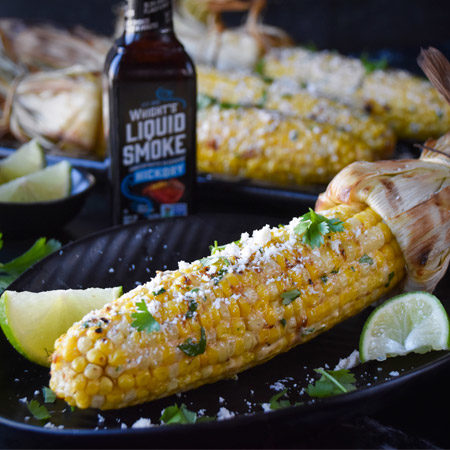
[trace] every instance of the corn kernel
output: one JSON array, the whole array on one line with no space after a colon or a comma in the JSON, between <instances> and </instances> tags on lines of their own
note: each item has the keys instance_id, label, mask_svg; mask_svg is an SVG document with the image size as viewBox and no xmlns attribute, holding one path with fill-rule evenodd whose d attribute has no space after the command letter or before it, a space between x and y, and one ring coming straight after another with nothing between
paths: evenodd
<instances>
[{"instance_id":1,"label":"corn kernel","mask_svg":"<svg viewBox=\"0 0 450 450\"><path fill-rule=\"evenodd\" d=\"M88 381L85 391L85 392L91 396L96 394L99 392L100 384L99 380L97 379Z\"/></svg>"},{"instance_id":2,"label":"corn kernel","mask_svg":"<svg viewBox=\"0 0 450 450\"><path fill-rule=\"evenodd\" d=\"M96 379L100 377L102 373L102 368L99 366L91 363L86 366L84 373L85 377L91 380L92 380Z\"/></svg>"},{"instance_id":3,"label":"corn kernel","mask_svg":"<svg viewBox=\"0 0 450 450\"><path fill-rule=\"evenodd\" d=\"M83 372L87 364L87 363L86 359L82 356L78 356L73 360L71 365L74 371L75 370L77 372Z\"/></svg>"},{"instance_id":4,"label":"corn kernel","mask_svg":"<svg viewBox=\"0 0 450 450\"><path fill-rule=\"evenodd\" d=\"M89 362L102 366L106 365L107 358L100 350L93 348L87 352L86 357Z\"/></svg>"},{"instance_id":5,"label":"corn kernel","mask_svg":"<svg viewBox=\"0 0 450 450\"><path fill-rule=\"evenodd\" d=\"M106 377L107 376L102 376L100 379L99 384L99 388L98 393L102 395L105 395L110 393L113 389L113 383L110 378Z\"/></svg>"},{"instance_id":6,"label":"corn kernel","mask_svg":"<svg viewBox=\"0 0 450 450\"><path fill-rule=\"evenodd\" d=\"M139 387L144 387L149 385L151 380L151 375L149 371L142 371L136 375L136 385Z\"/></svg>"},{"instance_id":7,"label":"corn kernel","mask_svg":"<svg viewBox=\"0 0 450 450\"><path fill-rule=\"evenodd\" d=\"M117 382L120 389L125 392L133 388L135 383L134 381L134 377L130 374L124 373L118 378Z\"/></svg>"},{"instance_id":8,"label":"corn kernel","mask_svg":"<svg viewBox=\"0 0 450 450\"><path fill-rule=\"evenodd\" d=\"M117 349L109 358L109 364L113 366L119 366L125 363L126 361L126 355L121 349Z\"/></svg>"},{"instance_id":9,"label":"corn kernel","mask_svg":"<svg viewBox=\"0 0 450 450\"><path fill-rule=\"evenodd\" d=\"M74 391L82 391L85 389L87 382L87 381L84 375L83 374L79 374L74 377L73 384L72 384Z\"/></svg>"},{"instance_id":10,"label":"corn kernel","mask_svg":"<svg viewBox=\"0 0 450 450\"><path fill-rule=\"evenodd\" d=\"M85 393L86 392L81 391L74 393L74 399L76 403L77 407L81 408L82 409L88 408L90 405L90 396Z\"/></svg>"},{"instance_id":11,"label":"corn kernel","mask_svg":"<svg viewBox=\"0 0 450 450\"><path fill-rule=\"evenodd\" d=\"M112 353L114 347L112 342L110 340L106 339L99 339L101 340L97 340L95 344L95 348L100 351L104 354L107 355L111 353Z\"/></svg>"},{"instance_id":12,"label":"corn kernel","mask_svg":"<svg viewBox=\"0 0 450 450\"><path fill-rule=\"evenodd\" d=\"M84 354L88 352L92 347L93 345L93 340L85 336L83 336L78 339L77 347L80 352L80 353Z\"/></svg>"}]
</instances>

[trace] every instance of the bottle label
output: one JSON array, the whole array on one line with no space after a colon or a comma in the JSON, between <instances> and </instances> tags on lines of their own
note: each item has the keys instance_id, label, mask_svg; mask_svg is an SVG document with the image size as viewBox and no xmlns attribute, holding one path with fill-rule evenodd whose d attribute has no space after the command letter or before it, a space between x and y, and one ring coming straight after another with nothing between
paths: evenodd
<instances>
[{"instance_id":1,"label":"bottle label","mask_svg":"<svg viewBox=\"0 0 450 450\"><path fill-rule=\"evenodd\" d=\"M126 14L126 32L133 32L154 31L166 28L172 28L172 13L171 0L130 0Z\"/></svg>"},{"instance_id":2,"label":"bottle label","mask_svg":"<svg viewBox=\"0 0 450 450\"><path fill-rule=\"evenodd\" d=\"M143 218L173 217L187 215L189 201L192 195L192 187L195 169L195 104L182 94L188 92L184 83L169 82L158 84L139 82L127 83L121 82L116 103L120 106L116 128L118 145L114 145L118 154L112 155L113 182L116 186L117 194L114 199L115 217L120 216L120 223L130 223Z\"/></svg>"}]
</instances>

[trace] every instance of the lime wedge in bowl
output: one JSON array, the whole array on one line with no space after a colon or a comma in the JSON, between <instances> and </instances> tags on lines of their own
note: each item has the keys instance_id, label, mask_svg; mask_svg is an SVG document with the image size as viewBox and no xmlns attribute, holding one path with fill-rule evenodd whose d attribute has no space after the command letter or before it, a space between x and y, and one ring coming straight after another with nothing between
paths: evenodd
<instances>
[{"instance_id":1,"label":"lime wedge in bowl","mask_svg":"<svg viewBox=\"0 0 450 450\"><path fill-rule=\"evenodd\" d=\"M113 288L92 288L81 290L56 290L37 293L25 292L5 291L0 299L0 325L7 338L17 351L30 360L44 366L50 366L49 358L54 349L54 343L57 338L68 330L73 323L81 319L89 312L99 308L121 296L123 291L122 286Z\"/></svg>"},{"instance_id":2,"label":"lime wedge in bowl","mask_svg":"<svg viewBox=\"0 0 450 450\"><path fill-rule=\"evenodd\" d=\"M424 353L433 350L443 350L448 349L450 344L449 325L449 318L441 302L433 295L426 292L411 292L394 297L376 308L368 318L363 328L359 343L360 358L362 362L370 360L384 360L388 357L404 355L411 352Z\"/></svg>"},{"instance_id":3,"label":"lime wedge in bowl","mask_svg":"<svg viewBox=\"0 0 450 450\"><path fill-rule=\"evenodd\" d=\"M44 151L40 144L36 140L32 140L18 149L13 153L0 161L0 184L2 184L12 180L43 169L46 164Z\"/></svg>"},{"instance_id":4,"label":"lime wedge in bowl","mask_svg":"<svg viewBox=\"0 0 450 450\"><path fill-rule=\"evenodd\" d=\"M70 194L71 188L71 166L67 161L63 161L56 164L49 166L44 169L15 179L0 186L0 202L19 203L41 202L54 200L66 197Z\"/></svg>"}]
</instances>

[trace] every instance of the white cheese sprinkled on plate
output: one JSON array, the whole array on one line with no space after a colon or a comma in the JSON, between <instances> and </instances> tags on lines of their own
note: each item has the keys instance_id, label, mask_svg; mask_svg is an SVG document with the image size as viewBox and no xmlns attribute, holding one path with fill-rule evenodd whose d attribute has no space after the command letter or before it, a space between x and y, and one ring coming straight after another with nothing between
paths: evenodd
<instances>
[{"instance_id":1,"label":"white cheese sprinkled on plate","mask_svg":"<svg viewBox=\"0 0 450 450\"><path fill-rule=\"evenodd\" d=\"M358 350L354 350L348 357L340 359L334 370L346 369L350 369L360 364L359 352Z\"/></svg>"},{"instance_id":2,"label":"white cheese sprinkled on plate","mask_svg":"<svg viewBox=\"0 0 450 450\"><path fill-rule=\"evenodd\" d=\"M217 420L220 421L229 419L235 416L235 413L230 411L226 408L225 407L221 407L218 412L217 416Z\"/></svg>"},{"instance_id":3,"label":"white cheese sprinkled on plate","mask_svg":"<svg viewBox=\"0 0 450 450\"><path fill-rule=\"evenodd\" d=\"M151 419L147 418L142 418L142 417L135 422L134 422L131 428L145 428L155 426L151 423Z\"/></svg>"}]
</instances>

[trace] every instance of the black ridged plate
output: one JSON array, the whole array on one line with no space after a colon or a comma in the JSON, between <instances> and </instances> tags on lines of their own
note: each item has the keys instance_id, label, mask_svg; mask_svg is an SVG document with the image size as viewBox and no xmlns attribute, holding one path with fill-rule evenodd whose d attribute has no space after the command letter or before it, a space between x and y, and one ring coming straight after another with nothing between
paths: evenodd
<instances>
[{"instance_id":1,"label":"black ridged plate","mask_svg":"<svg viewBox=\"0 0 450 450\"><path fill-rule=\"evenodd\" d=\"M2 334L0 341L0 425L7 425L7 431L19 436L24 446L123 447L139 446L150 447L185 447L208 446L214 447L263 445L265 435L285 427L298 427L377 408L400 387L410 386L413 379L421 380L450 361L449 352L437 352L391 359L382 363L369 363L354 369L358 382L358 391L328 399L313 401L300 392L315 375L313 368L324 367L333 368L341 357L346 357L357 347L361 329L369 310L311 341L275 358L269 362L240 374L236 380L226 380L175 396L138 406L115 411L79 410L71 411L61 399L47 408L52 412L51 422L56 425L64 425L63 429L43 428L41 423L30 416L23 398L42 400L42 395L34 392L49 383L49 371L27 361L13 350ZM174 269L179 260L191 261L209 253L208 247L214 240L223 243L238 239L241 232L268 224L278 225L279 218L244 215L204 215L114 228L91 236L69 245L30 269L11 286L12 290L40 291L53 289L122 286L128 290L147 280L159 269ZM215 415L221 406L237 414L233 419L194 425L120 429L122 422L129 427L142 416L158 424L161 410L175 403L185 403L190 410L204 409L208 415ZM260 405L277 392L269 386L281 380L293 402L302 401L302 405L264 414ZM440 286L438 294L449 310L448 277Z\"/></svg>"}]
</instances>

